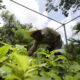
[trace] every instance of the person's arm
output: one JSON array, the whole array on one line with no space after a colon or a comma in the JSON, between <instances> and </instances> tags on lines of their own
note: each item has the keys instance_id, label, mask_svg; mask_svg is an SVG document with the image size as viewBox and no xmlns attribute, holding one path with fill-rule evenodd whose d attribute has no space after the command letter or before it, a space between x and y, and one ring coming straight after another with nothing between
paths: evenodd
<instances>
[{"instance_id":1,"label":"person's arm","mask_svg":"<svg viewBox=\"0 0 80 80\"><path fill-rule=\"evenodd\" d=\"M38 41L35 41L31 48L30 48L28 52L28 56L32 56L34 52L37 48L38 44L39 44Z\"/></svg>"}]
</instances>

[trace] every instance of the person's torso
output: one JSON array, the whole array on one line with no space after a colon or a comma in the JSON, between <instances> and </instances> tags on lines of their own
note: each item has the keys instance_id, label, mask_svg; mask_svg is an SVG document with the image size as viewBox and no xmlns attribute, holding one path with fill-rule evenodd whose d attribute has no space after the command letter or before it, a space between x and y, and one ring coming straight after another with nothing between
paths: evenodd
<instances>
[{"instance_id":1,"label":"person's torso","mask_svg":"<svg viewBox=\"0 0 80 80\"><path fill-rule=\"evenodd\" d=\"M51 45L55 43L56 41L57 36L59 36L59 33L49 28L44 28L41 33L42 35L42 41L41 39L40 43L45 44Z\"/></svg>"}]
</instances>

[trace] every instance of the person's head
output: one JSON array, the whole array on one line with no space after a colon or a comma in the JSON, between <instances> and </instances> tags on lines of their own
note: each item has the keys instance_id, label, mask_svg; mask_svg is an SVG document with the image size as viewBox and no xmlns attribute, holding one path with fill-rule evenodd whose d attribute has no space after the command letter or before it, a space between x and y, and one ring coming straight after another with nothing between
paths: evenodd
<instances>
[{"instance_id":1,"label":"person's head","mask_svg":"<svg viewBox=\"0 0 80 80\"><path fill-rule=\"evenodd\" d=\"M42 39L41 30L37 30L36 28L32 28L28 31L28 35L35 39L35 40L40 41Z\"/></svg>"}]
</instances>

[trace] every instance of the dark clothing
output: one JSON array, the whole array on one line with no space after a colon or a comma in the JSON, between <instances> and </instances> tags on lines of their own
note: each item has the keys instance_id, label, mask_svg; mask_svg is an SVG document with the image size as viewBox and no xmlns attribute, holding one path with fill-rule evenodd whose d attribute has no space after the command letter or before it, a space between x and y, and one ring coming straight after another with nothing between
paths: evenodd
<instances>
[{"instance_id":1,"label":"dark clothing","mask_svg":"<svg viewBox=\"0 0 80 80\"><path fill-rule=\"evenodd\" d=\"M62 40L60 40L59 47L60 50L62 46L63 41L62 43Z\"/></svg>"},{"instance_id":2,"label":"dark clothing","mask_svg":"<svg viewBox=\"0 0 80 80\"><path fill-rule=\"evenodd\" d=\"M57 49L61 48L62 44L62 41L59 33L54 30L50 28L47 27L42 30L41 31L41 35L42 35L41 39L37 41L35 39L35 42L34 42L32 47L29 49L33 51L31 52L34 52L40 44L47 44L48 46L48 48L47 49L51 51Z\"/></svg>"},{"instance_id":3,"label":"dark clothing","mask_svg":"<svg viewBox=\"0 0 80 80\"><path fill-rule=\"evenodd\" d=\"M55 49L54 43L53 46L49 47L50 46L46 46L45 50L47 50L51 51ZM62 39L59 43L58 49L61 49L62 45Z\"/></svg>"},{"instance_id":4,"label":"dark clothing","mask_svg":"<svg viewBox=\"0 0 80 80\"><path fill-rule=\"evenodd\" d=\"M60 36L59 33L50 28L46 27L48 28L44 28L41 33L43 37L42 38L41 43L51 45L55 43L56 39L56 37Z\"/></svg>"}]
</instances>

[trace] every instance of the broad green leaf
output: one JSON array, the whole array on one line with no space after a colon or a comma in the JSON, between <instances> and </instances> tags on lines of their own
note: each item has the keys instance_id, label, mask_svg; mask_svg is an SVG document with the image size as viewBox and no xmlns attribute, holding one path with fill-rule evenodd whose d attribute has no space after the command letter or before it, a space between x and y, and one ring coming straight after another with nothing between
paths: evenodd
<instances>
[{"instance_id":1,"label":"broad green leaf","mask_svg":"<svg viewBox=\"0 0 80 80\"><path fill-rule=\"evenodd\" d=\"M61 55L59 55L57 59L53 60L56 61L58 61L60 59L64 61L67 61L67 58L65 56Z\"/></svg>"},{"instance_id":2,"label":"broad green leaf","mask_svg":"<svg viewBox=\"0 0 80 80\"><path fill-rule=\"evenodd\" d=\"M37 80L51 80L51 77L47 77L44 75L43 77L39 77L39 79Z\"/></svg>"},{"instance_id":3,"label":"broad green leaf","mask_svg":"<svg viewBox=\"0 0 80 80\"><path fill-rule=\"evenodd\" d=\"M24 79L25 80L39 80L40 77L35 75L29 74L31 75L27 75L29 76Z\"/></svg>"},{"instance_id":4,"label":"broad green leaf","mask_svg":"<svg viewBox=\"0 0 80 80\"><path fill-rule=\"evenodd\" d=\"M42 76L40 77L39 78L38 80L51 80L51 77L49 73L44 71L41 71L40 75Z\"/></svg>"},{"instance_id":5,"label":"broad green leaf","mask_svg":"<svg viewBox=\"0 0 80 80\"><path fill-rule=\"evenodd\" d=\"M64 80L73 80L73 76L69 75L65 75L64 78ZM75 78L75 80L76 80L76 79Z\"/></svg>"},{"instance_id":6,"label":"broad green leaf","mask_svg":"<svg viewBox=\"0 0 80 80\"><path fill-rule=\"evenodd\" d=\"M0 43L5 45L5 43L1 41L0 42Z\"/></svg>"},{"instance_id":7,"label":"broad green leaf","mask_svg":"<svg viewBox=\"0 0 80 80\"><path fill-rule=\"evenodd\" d=\"M76 72L80 71L80 65L76 64L74 64L70 66L69 69L71 72Z\"/></svg>"},{"instance_id":8,"label":"broad green leaf","mask_svg":"<svg viewBox=\"0 0 80 80\"><path fill-rule=\"evenodd\" d=\"M21 67L18 66L14 64L8 63L6 63L6 67L7 65L10 69L11 67L12 74L17 76L18 77L22 79L24 76L24 72Z\"/></svg>"},{"instance_id":9,"label":"broad green leaf","mask_svg":"<svg viewBox=\"0 0 80 80\"><path fill-rule=\"evenodd\" d=\"M1 57L3 58L0 58L0 63L1 63L7 60L9 58L5 57Z\"/></svg>"},{"instance_id":10,"label":"broad green leaf","mask_svg":"<svg viewBox=\"0 0 80 80\"><path fill-rule=\"evenodd\" d=\"M14 74L10 74L10 75L6 77L6 80L23 80L21 78Z\"/></svg>"},{"instance_id":11,"label":"broad green leaf","mask_svg":"<svg viewBox=\"0 0 80 80\"><path fill-rule=\"evenodd\" d=\"M53 77L54 80L61 80L61 78L57 75L53 73L51 77Z\"/></svg>"},{"instance_id":12,"label":"broad green leaf","mask_svg":"<svg viewBox=\"0 0 80 80\"><path fill-rule=\"evenodd\" d=\"M58 50L54 50L49 53L53 54L56 53L57 55L58 52L65 53L67 52L63 49L56 49Z\"/></svg>"},{"instance_id":13,"label":"broad green leaf","mask_svg":"<svg viewBox=\"0 0 80 80\"><path fill-rule=\"evenodd\" d=\"M16 45L15 49L17 53L24 55L27 55L27 52L26 47L25 49L23 45Z\"/></svg>"},{"instance_id":14,"label":"broad green leaf","mask_svg":"<svg viewBox=\"0 0 80 80\"><path fill-rule=\"evenodd\" d=\"M26 77L30 75L32 73L30 72L35 72L36 71L40 68L46 65L45 63L43 64L30 66L29 69L28 67L24 75Z\"/></svg>"},{"instance_id":15,"label":"broad green leaf","mask_svg":"<svg viewBox=\"0 0 80 80\"><path fill-rule=\"evenodd\" d=\"M38 80L52 80L50 79L57 80L61 80L61 78L56 74L52 72L48 72L42 71L41 73L42 77Z\"/></svg>"},{"instance_id":16,"label":"broad green leaf","mask_svg":"<svg viewBox=\"0 0 80 80\"><path fill-rule=\"evenodd\" d=\"M0 67L0 76L5 77L9 75L10 73L11 75L11 68L8 67L8 66L2 65L4 66Z\"/></svg>"},{"instance_id":17,"label":"broad green leaf","mask_svg":"<svg viewBox=\"0 0 80 80\"><path fill-rule=\"evenodd\" d=\"M34 54L46 55L44 56L49 57L51 55L47 54L50 52L43 50L45 49L39 48Z\"/></svg>"},{"instance_id":18,"label":"broad green leaf","mask_svg":"<svg viewBox=\"0 0 80 80\"><path fill-rule=\"evenodd\" d=\"M10 46L6 45L1 47L0 48L0 58L1 58L6 55L9 50Z\"/></svg>"},{"instance_id":19,"label":"broad green leaf","mask_svg":"<svg viewBox=\"0 0 80 80\"><path fill-rule=\"evenodd\" d=\"M56 73L55 74L53 70L49 72L49 73L51 77L52 78L54 79L52 80L61 80L60 75L59 77Z\"/></svg>"},{"instance_id":20,"label":"broad green leaf","mask_svg":"<svg viewBox=\"0 0 80 80\"><path fill-rule=\"evenodd\" d=\"M45 62L44 64L42 64L36 65L36 64L28 67L29 70L35 68L39 68L47 65L46 64Z\"/></svg>"},{"instance_id":21,"label":"broad green leaf","mask_svg":"<svg viewBox=\"0 0 80 80\"><path fill-rule=\"evenodd\" d=\"M73 80L80 80L80 73L78 73L74 76Z\"/></svg>"},{"instance_id":22,"label":"broad green leaf","mask_svg":"<svg viewBox=\"0 0 80 80\"><path fill-rule=\"evenodd\" d=\"M46 56L47 57L51 56L50 55L44 52L38 52L38 54L42 54Z\"/></svg>"},{"instance_id":23,"label":"broad green leaf","mask_svg":"<svg viewBox=\"0 0 80 80\"><path fill-rule=\"evenodd\" d=\"M30 65L28 58L26 56L15 53L14 54L14 55L17 66L21 67L23 71L26 71L27 67L29 67L29 63Z\"/></svg>"}]
</instances>

